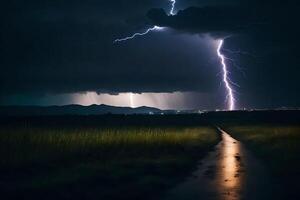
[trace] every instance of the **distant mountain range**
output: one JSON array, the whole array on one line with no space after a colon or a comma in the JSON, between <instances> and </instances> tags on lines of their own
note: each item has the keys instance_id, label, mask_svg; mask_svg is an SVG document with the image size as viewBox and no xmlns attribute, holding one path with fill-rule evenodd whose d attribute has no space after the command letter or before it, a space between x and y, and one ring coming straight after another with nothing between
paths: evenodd
<instances>
[{"instance_id":1,"label":"distant mountain range","mask_svg":"<svg viewBox=\"0 0 300 200\"><path fill-rule=\"evenodd\" d=\"M121 107L111 106L102 104L100 105L92 105L88 106L76 105L54 106L0 106L0 117L15 116L50 116L73 115L94 115L117 114L124 114L126 115L139 114L192 114L207 113L208 115L220 116L226 115L227 117L233 115L238 115L241 113L249 113L246 115L252 115L252 113L261 113L265 114L276 113L297 113L299 116L300 110L298 109L289 109L285 108L268 110L269 109L263 110L238 110L233 112L219 111L218 112L212 111L204 111L200 112L199 110L184 110L180 111L172 110L161 110L157 108L149 107L144 106L135 108L127 107Z\"/></svg>"},{"instance_id":2,"label":"distant mountain range","mask_svg":"<svg viewBox=\"0 0 300 200\"><path fill-rule=\"evenodd\" d=\"M146 106L134 108L128 107L118 107L106 105L93 105L89 106L73 105L66 105L64 106L0 106L0 116L39 116L62 115L91 115L114 114L151 114L170 113L175 111L163 111L159 109L151 107L144 107Z\"/></svg>"}]
</instances>

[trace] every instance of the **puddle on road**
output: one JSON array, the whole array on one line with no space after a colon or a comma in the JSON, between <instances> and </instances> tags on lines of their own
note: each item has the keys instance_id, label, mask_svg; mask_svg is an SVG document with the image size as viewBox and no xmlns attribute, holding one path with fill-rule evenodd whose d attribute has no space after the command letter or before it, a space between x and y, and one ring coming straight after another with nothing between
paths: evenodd
<instances>
[{"instance_id":1,"label":"puddle on road","mask_svg":"<svg viewBox=\"0 0 300 200\"><path fill-rule=\"evenodd\" d=\"M245 170L243 162L244 154L240 143L225 132L221 130L219 130L222 134L222 140L216 147L214 151L209 153L209 155L202 160L197 171L183 183L174 188L168 192L165 199L190 199L197 200L195 199L220 200L237 200L241 199L241 195L245 180Z\"/></svg>"},{"instance_id":2,"label":"puddle on road","mask_svg":"<svg viewBox=\"0 0 300 200\"><path fill-rule=\"evenodd\" d=\"M225 132L221 130L222 134L222 143L220 144L219 151L220 154L216 161L217 168L216 174L219 176L216 176L216 187L219 194L221 194L222 199L226 200L241 199L241 192L244 181L244 173L245 169L242 160L243 154L240 143Z\"/></svg>"}]
</instances>

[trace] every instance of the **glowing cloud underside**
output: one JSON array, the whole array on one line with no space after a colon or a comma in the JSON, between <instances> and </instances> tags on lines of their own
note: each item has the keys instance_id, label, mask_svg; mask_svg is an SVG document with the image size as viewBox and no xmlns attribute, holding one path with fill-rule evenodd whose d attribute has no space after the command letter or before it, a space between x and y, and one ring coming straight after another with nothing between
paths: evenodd
<instances>
[{"instance_id":1,"label":"glowing cloud underside","mask_svg":"<svg viewBox=\"0 0 300 200\"><path fill-rule=\"evenodd\" d=\"M217 53L219 57L221 60L222 67L223 73L223 81L225 85L227 92L228 106L228 110L234 110L235 108L235 103L234 92L232 88L231 87L230 80L228 76L228 71L226 63L226 58L221 52L222 47L224 42L224 40L220 40L219 43L217 50Z\"/></svg>"}]
</instances>

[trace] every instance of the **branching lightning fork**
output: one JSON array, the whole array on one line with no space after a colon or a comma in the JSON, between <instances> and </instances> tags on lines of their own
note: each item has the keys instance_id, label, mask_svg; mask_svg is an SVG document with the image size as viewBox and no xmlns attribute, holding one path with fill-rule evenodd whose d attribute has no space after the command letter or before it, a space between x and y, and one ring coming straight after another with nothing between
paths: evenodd
<instances>
[{"instance_id":1,"label":"branching lightning fork","mask_svg":"<svg viewBox=\"0 0 300 200\"><path fill-rule=\"evenodd\" d=\"M229 110L234 110L235 108L235 104L234 91L231 84L233 83L228 76L229 73L227 67L226 62L226 58L221 52L221 50L223 46L224 40L219 40L218 48L217 49L217 53L221 61L223 74L223 81L225 85L227 91L228 107Z\"/></svg>"},{"instance_id":2,"label":"branching lightning fork","mask_svg":"<svg viewBox=\"0 0 300 200\"><path fill-rule=\"evenodd\" d=\"M142 36L147 34L152 31L157 31L165 29L163 27L155 26L151 28L149 28L144 32L140 33L136 33L131 36L119 39L114 40L114 43L119 42L120 42L133 39L138 36Z\"/></svg>"},{"instance_id":3,"label":"branching lightning fork","mask_svg":"<svg viewBox=\"0 0 300 200\"><path fill-rule=\"evenodd\" d=\"M228 110L234 110L235 108L235 104L234 91L232 87L232 85L234 85L238 86L238 85L231 81L228 75L229 75L229 72L227 68L226 61L228 58L220 52L223 46L224 40L222 39L223 40L219 40L217 51L218 57L220 58L222 66L223 77L223 81L225 85L227 93L228 106ZM150 28L149 27L146 31L139 33L140 32L135 33L131 36L114 40L114 43L121 42L133 39L138 36L142 36L146 35L150 32L155 31L160 31L164 29L164 27L154 26ZM169 0L171 3L171 7L169 12L169 16L171 16L175 15L174 9L175 9L176 0ZM133 98L131 94L131 99Z\"/></svg>"},{"instance_id":4,"label":"branching lightning fork","mask_svg":"<svg viewBox=\"0 0 300 200\"><path fill-rule=\"evenodd\" d=\"M114 40L114 44L115 43L121 42L133 39L138 36L142 36L146 35L150 32L155 31L160 31L164 29L164 27L156 26L152 26L154 27L149 28L145 31L140 33L140 32L135 33L131 36L125 37L126 38L121 38ZM169 0L171 3L171 8L169 12L169 15L175 15L174 10L176 2L176 0Z\"/></svg>"}]
</instances>

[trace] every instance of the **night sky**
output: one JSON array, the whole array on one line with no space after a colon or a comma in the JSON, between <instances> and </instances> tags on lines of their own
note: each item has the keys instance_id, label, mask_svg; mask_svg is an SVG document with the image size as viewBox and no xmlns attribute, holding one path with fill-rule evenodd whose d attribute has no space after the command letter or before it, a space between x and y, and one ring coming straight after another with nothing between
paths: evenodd
<instances>
[{"instance_id":1,"label":"night sky","mask_svg":"<svg viewBox=\"0 0 300 200\"><path fill-rule=\"evenodd\" d=\"M145 105L171 109L226 109L226 94L222 80L221 64L216 52L219 39L224 39L224 47L222 53L228 57L227 63L231 80L239 85L234 85L237 108L265 108L300 107L300 92L299 76L300 70L299 35L300 3L294 0L177 0L175 7L175 16L167 16L171 3L166 0L27 0L11 0L1 4L0 39L0 105L60 105L77 103L85 105L102 103L125 106L138 106ZM154 25L166 27L163 31L156 31L126 42L114 44L114 39L129 36L136 32L142 32Z\"/></svg>"}]
</instances>

